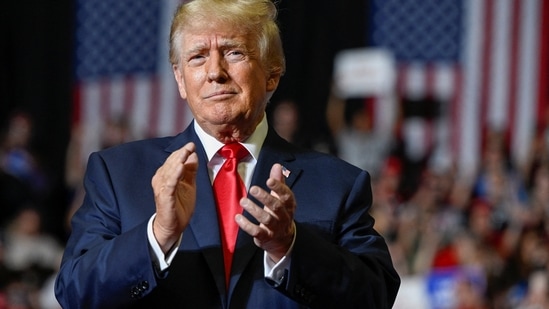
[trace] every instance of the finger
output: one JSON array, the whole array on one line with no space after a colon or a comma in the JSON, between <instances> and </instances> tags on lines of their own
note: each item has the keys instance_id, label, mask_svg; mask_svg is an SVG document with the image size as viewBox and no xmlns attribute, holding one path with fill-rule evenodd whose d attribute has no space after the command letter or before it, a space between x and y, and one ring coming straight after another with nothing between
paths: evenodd
<instances>
[{"instance_id":1,"label":"finger","mask_svg":"<svg viewBox=\"0 0 549 309\"><path fill-rule=\"evenodd\" d=\"M181 180L182 181L186 183L193 184L195 183L197 170L198 170L198 157L196 153L197 152L192 152L187 158L185 162L183 164L184 171L183 172L183 176Z\"/></svg>"},{"instance_id":2,"label":"finger","mask_svg":"<svg viewBox=\"0 0 549 309\"><path fill-rule=\"evenodd\" d=\"M270 189L272 190L279 187L280 186L284 186L285 184L285 177L283 171L286 169L281 164L275 163L272 167L270 173L269 179L267 180L267 184Z\"/></svg>"},{"instance_id":3,"label":"finger","mask_svg":"<svg viewBox=\"0 0 549 309\"><path fill-rule=\"evenodd\" d=\"M275 221L271 215L270 215L260 207L255 204L250 200L246 198L241 199L241 204L252 216L258 220L259 224L256 224L248 220L245 216L241 214L237 214L235 217L236 222L242 230L254 238L254 242L260 247L263 248L262 243L270 241L275 235L274 231L268 227L268 224L272 219L273 223Z\"/></svg>"},{"instance_id":4,"label":"finger","mask_svg":"<svg viewBox=\"0 0 549 309\"><path fill-rule=\"evenodd\" d=\"M175 190L179 200L179 204L184 205L190 203L194 204L196 197L196 177L198 165L198 159L197 154L193 152L189 156L186 161L183 165L183 170L182 175Z\"/></svg>"},{"instance_id":5,"label":"finger","mask_svg":"<svg viewBox=\"0 0 549 309\"><path fill-rule=\"evenodd\" d=\"M198 160L195 151L195 146L192 142L185 145L168 156L166 160L157 170L151 181L154 191L158 194L163 194L172 195L179 181L184 177L186 178L186 182L192 183L197 169Z\"/></svg>"},{"instance_id":6,"label":"finger","mask_svg":"<svg viewBox=\"0 0 549 309\"><path fill-rule=\"evenodd\" d=\"M294 197L293 193L289 187L283 182L271 178L267 180L267 185L271 190L270 195L276 199L280 203L272 206L282 205L286 207L283 208L293 208L293 205L295 205ZM265 204L268 205L270 204Z\"/></svg>"},{"instance_id":7,"label":"finger","mask_svg":"<svg viewBox=\"0 0 549 309\"><path fill-rule=\"evenodd\" d=\"M195 147L194 143L190 142L185 145L179 149L170 154L164 163L158 170L166 175L173 174L177 174L181 169L182 165L188 160L189 156L195 152Z\"/></svg>"},{"instance_id":8,"label":"finger","mask_svg":"<svg viewBox=\"0 0 549 309\"><path fill-rule=\"evenodd\" d=\"M190 142L185 145L171 154L168 158L165 163L166 166L171 167L175 167L181 164L185 164L188 160L191 155L195 153L195 147L194 143ZM194 158L191 162L195 162Z\"/></svg>"},{"instance_id":9,"label":"finger","mask_svg":"<svg viewBox=\"0 0 549 309\"><path fill-rule=\"evenodd\" d=\"M268 192L257 186L252 186L249 191L250 195L251 195L264 205L265 205L267 209L274 211L283 207L284 206L281 200L276 196Z\"/></svg>"},{"instance_id":10,"label":"finger","mask_svg":"<svg viewBox=\"0 0 549 309\"><path fill-rule=\"evenodd\" d=\"M192 153L193 152L195 152L196 148L195 144L193 142L189 142L183 146L182 149L186 149L188 151Z\"/></svg>"},{"instance_id":11,"label":"finger","mask_svg":"<svg viewBox=\"0 0 549 309\"><path fill-rule=\"evenodd\" d=\"M272 166L270 173L270 177L269 178L275 179L281 182L284 182L284 178L283 171L284 167L280 164L276 163Z\"/></svg>"},{"instance_id":12,"label":"finger","mask_svg":"<svg viewBox=\"0 0 549 309\"><path fill-rule=\"evenodd\" d=\"M238 225L242 230L248 234L253 237L257 237L261 235L261 233L264 233L259 225L257 225L248 220L245 216L241 214L237 214L235 217L235 220Z\"/></svg>"},{"instance_id":13,"label":"finger","mask_svg":"<svg viewBox=\"0 0 549 309\"><path fill-rule=\"evenodd\" d=\"M259 222L260 224L269 225L273 220L277 218L273 211L267 208L264 208L257 205L249 199L245 197L240 202L241 206Z\"/></svg>"},{"instance_id":14,"label":"finger","mask_svg":"<svg viewBox=\"0 0 549 309\"><path fill-rule=\"evenodd\" d=\"M287 252L293 238L294 229L292 220L289 225L280 225L280 221L272 215L246 198L241 199L241 205L253 216L259 221L259 225L253 223L241 214L236 215L235 219L240 228L254 238L254 243L259 247L269 252L272 257L278 260Z\"/></svg>"}]
</instances>

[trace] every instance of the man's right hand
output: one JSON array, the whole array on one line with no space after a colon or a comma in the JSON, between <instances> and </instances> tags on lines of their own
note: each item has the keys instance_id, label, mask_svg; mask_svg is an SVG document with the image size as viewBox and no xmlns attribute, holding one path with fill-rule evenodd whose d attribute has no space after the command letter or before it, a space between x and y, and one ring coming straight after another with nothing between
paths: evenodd
<instances>
[{"instance_id":1,"label":"man's right hand","mask_svg":"<svg viewBox=\"0 0 549 309\"><path fill-rule=\"evenodd\" d=\"M171 247L173 246L189 223L195 208L196 194L196 174L198 166L198 159L195 149L194 143L190 142L170 155L162 166L158 169L153 177L151 182L154 193L156 208L156 217L153 223L153 230L155 237L164 253L168 252Z\"/></svg>"}]
</instances>

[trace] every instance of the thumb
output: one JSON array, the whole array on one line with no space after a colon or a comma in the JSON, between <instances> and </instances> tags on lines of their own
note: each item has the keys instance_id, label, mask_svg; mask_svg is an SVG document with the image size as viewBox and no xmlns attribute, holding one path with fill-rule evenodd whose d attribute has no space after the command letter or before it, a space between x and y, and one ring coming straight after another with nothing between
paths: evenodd
<instances>
[{"instance_id":1,"label":"thumb","mask_svg":"<svg viewBox=\"0 0 549 309\"><path fill-rule=\"evenodd\" d=\"M283 166L280 164L277 163L273 165L270 172L270 178L280 181L284 183L285 182L285 178L283 174Z\"/></svg>"},{"instance_id":2,"label":"thumb","mask_svg":"<svg viewBox=\"0 0 549 309\"><path fill-rule=\"evenodd\" d=\"M270 172L270 179L272 180L276 180L284 184L285 183L285 179L283 173L283 166L280 164L277 163L273 165ZM275 197L279 198L278 194L273 190L271 190L271 195L275 196Z\"/></svg>"}]
</instances>

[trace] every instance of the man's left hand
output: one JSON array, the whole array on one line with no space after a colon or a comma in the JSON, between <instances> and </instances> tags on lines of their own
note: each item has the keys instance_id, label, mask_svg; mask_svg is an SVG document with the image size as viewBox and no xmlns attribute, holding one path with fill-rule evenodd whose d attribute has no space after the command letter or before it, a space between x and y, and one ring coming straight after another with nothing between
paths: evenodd
<instances>
[{"instance_id":1,"label":"man's left hand","mask_svg":"<svg viewBox=\"0 0 549 309\"><path fill-rule=\"evenodd\" d=\"M294 194L285 183L282 171L283 167L279 164L274 164L271 170L269 178L266 183L268 188L272 190L270 193L257 186L250 187L250 194L263 204L264 208L259 206L249 199L245 197L240 201L241 206L253 216L260 223L256 225L240 214L236 216L236 221L243 230L253 237L256 245L266 251L269 257L276 263L289 251L295 233L294 216L296 205Z\"/></svg>"}]
</instances>

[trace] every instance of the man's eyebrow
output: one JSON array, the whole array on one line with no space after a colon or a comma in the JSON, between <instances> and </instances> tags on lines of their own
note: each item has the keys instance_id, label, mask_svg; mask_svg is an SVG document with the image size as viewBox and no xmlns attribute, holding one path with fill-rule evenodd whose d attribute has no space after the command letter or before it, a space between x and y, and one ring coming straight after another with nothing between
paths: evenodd
<instances>
[{"instance_id":1,"label":"man's eyebrow","mask_svg":"<svg viewBox=\"0 0 549 309\"><path fill-rule=\"evenodd\" d=\"M190 48L184 51L185 56L186 55L198 53L208 48L208 44L202 43L197 43Z\"/></svg>"},{"instance_id":2,"label":"man's eyebrow","mask_svg":"<svg viewBox=\"0 0 549 309\"><path fill-rule=\"evenodd\" d=\"M237 47L241 48L245 48L246 46L245 42L241 40L231 39L221 39L219 43L219 46L222 48L233 48Z\"/></svg>"},{"instance_id":3,"label":"man's eyebrow","mask_svg":"<svg viewBox=\"0 0 549 309\"><path fill-rule=\"evenodd\" d=\"M225 39L220 39L218 45L220 49L225 49L240 48L246 50L248 50L247 46L243 40L231 39L230 37ZM189 56L200 53L209 49L211 44L204 42L198 42L183 52L183 56Z\"/></svg>"}]
</instances>

